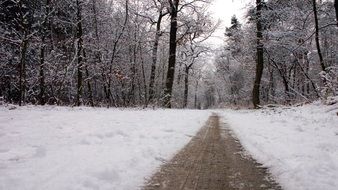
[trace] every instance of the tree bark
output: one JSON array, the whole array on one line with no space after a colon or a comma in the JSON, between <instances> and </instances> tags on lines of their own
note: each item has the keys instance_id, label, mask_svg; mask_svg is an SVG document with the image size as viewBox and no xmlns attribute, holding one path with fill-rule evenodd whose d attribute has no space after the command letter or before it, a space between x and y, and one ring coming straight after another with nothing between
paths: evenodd
<instances>
[{"instance_id":1,"label":"tree bark","mask_svg":"<svg viewBox=\"0 0 338 190\"><path fill-rule=\"evenodd\" d=\"M83 54L84 62L86 63L85 68L86 79L87 83L87 87L89 95L88 97L89 99L89 103L91 107L94 107L93 92L90 78L90 74L88 69L88 65L86 53L85 49L83 49Z\"/></svg>"},{"instance_id":2,"label":"tree bark","mask_svg":"<svg viewBox=\"0 0 338 190\"><path fill-rule=\"evenodd\" d=\"M194 103L194 108L197 109L198 108L197 104L198 94L197 95L198 91L199 80L197 80L196 83L195 88Z\"/></svg>"},{"instance_id":3,"label":"tree bark","mask_svg":"<svg viewBox=\"0 0 338 190\"><path fill-rule=\"evenodd\" d=\"M185 75L184 90L184 98L183 107L186 108L188 103L188 99L189 83L189 73L190 67L187 67L186 65L185 71Z\"/></svg>"},{"instance_id":4,"label":"tree bark","mask_svg":"<svg viewBox=\"0 0 338 190\"><path fill-rule=\"evenodd\" d=\"M164 93L164 107L171 108L171 102L173 87L175 71L176 62L176 58L177 40L176 42L177 36L177 24L178 26L177 20L178 10L179 0L171 0L169 1L170 5L170 14L171 18L170 35L169 59L167 74L166 81L166 85Z\"/></svg>"},{"instance_id":5,"label":"tree bark","mask_svg":"<svg viewBox=\"0 0 338 190\"><path fill-rule=\"evenodd\" d=\"M89 74L88 66L86 66L85 69L87 80L87 85L89 96L89 103L91 107L94 107L93 94L93 92L91 84L89 78L90 77Z\"/></svg>"},{"instance_id":6,"label":"tree bark","mask_svg":"<svg viewBox=\"0 0 338 190\"><path fill-rule=\"evenodd\" d=\"M140 55L141 63L141 68L143 83L144 93L143 91L144 95L144 103L145 105L143 106L147 107L148 105L148 100L149 102L147 91L147 85L146 81L145 66L144 59L143 55L144 56L141 44L141 42L139 42L139 47L138 45Z\"/></svg>"},{"instance_id":7,"label":"tree bark","mask_svg":"<svg viewBox=\"0 0 338 190\"><path fill-rule=\"evenodd\" d=\"M41 41L40 52L40 56L39 75L39 83L40 90L38 98L39 100L39 104L41 105L45 105L46 102L45 97L45 76L44 72L45 56L45 50L46 44L45 46L46 34L46 29L48 26L48 19L50 12L50 0L47 0L46 3L46 8L45 17L41 27L42 27Z\"/></svg>"},{"instance_id":8,"label":"tree bark","mask_svg":"<svg viewBox=\"0 0 338 190\"><path fill-rule=\"evenodd\" d=\"M322 69L322 71L326 71L326 69L323 58L320 45L319 34L319 25L318 20L317 9L316 0L312 0L313 4L313 8L315 23L315 39L316 43L317 51L319 57L320 65Z\"/></svg>"},{"instance_id":9,"label":"tree bark","mask_svg":"<svg viewBox=\"0 0 338 190\"><path fill-rule=\"evenodd\" d=\"M40 49L40 58L39 75L39 80L40 84L39 85L40 89L39 96L39 103L40 105L44 105L45 104L45 100L44 96L45 92L45 77L44 72L45 52L45 36L46 35L42 34L41 43L42 43Z\"/></svg>"},{"instance_id":10,"label":"tree bark","mask_svg":"<svg viewBox=\"0 0 338 190\"><path fill-rule=\"evenodd\" d=\"M25 103L26 81L26 55L28 47L29 41L28 34L29 30L26 15L22 11L24 8L23 2L21 1L19 1L17 2L20 10L19 16L21 28L23 29L23 35L21 40L20 49L19 71L19 106L23 106L21 105Z\"/></svg>"},{"instance_id":11,"label":"tree bark","mask_svg":"<svg viewBox=\"0 0 338 190\"><path fill-rule=\"evenodd\" d=\"M194 61L194 57L192 61L189 65L185 65L185 72L184 87L184 98L183 107L186 108L188 104L188 100L189 84L189 72L192 67L193 66L195 62Z\"/></svg>"},{"instance_id":12,"label":"tree bark","mask_svg":"<svg viewBox=\"0 0 338 190\"><path fill-rule=\"evenodd\" d=\"M338 0L335 0L334 3L335 10L336 14L336 19L337 25L338 27Z\"/></svg>"},{"instance_id":13,"label":"tree bark","mask_svg":"<svg viewBox=\"0 0 338 190\"><path fill-rule=\"evenodd\" d=\"M257 12L256 13L256 22L257 34L256 32L257 38L257 49L256 68L256 73L253 91L253 97L252 97L254 108L259 108L260 100L260 85L264 67L263 47L263 45L261 41L262 39L262 30L263 30L261 21L262 13L261 15L262 7L262 1L260 0L256 0Z\"/></svg>"},{"instance_id":14,"label":"tree bark","mask_svg":"<svg viewBox=\"0 0 338 190\"><path fill-rule=\"evenodd\" d=\"M19 73L19 106L21 106L25 103L25 99L26 81L26 59L26 54L28 46L27 32L25 30L24 35L21 43L20 50L20 54Z\"/></svg>"},{"instance_id":15,"label":"tree bark","mask_svg":"<svg viewBox=\"0 0 338 190\"><path fill-rule=\"evenodd\" d=\"M81 5L80 0L78 0L76 1L77 5L77 63L77 91L76 104L77 106L81 106L82 89L83 89L82 83L83 79L83 75L82 70L83 64L82 62L83 58L82 54L83 50L83 41L82 34L83 36L82 24Z\"/></svg>"},{"instance_id":16,"label":"tree bark","mask_svg":"<svg viewBox=\"0 0 338 190\"><path fill-rule=\"evenodd\" d=\"M163 14L161 9L160 11L156 25L156 30L155 39L152 52L152 61L150 78L149 87L149 102L151 103L154 97L155 92L154 88L156 71L157 57L158 51L159 41L161 34L161 26L162 18L167 14Z\"/></svg>"}]
</instances>

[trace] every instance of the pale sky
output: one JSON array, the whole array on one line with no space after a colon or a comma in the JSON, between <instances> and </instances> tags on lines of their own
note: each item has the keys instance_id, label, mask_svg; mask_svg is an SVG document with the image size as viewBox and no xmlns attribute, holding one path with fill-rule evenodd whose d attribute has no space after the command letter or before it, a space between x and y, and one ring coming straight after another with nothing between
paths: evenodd
<instances>
[{"instance_id":1,"label":"pale sky","mask_svg":"<svg viewBox=\"0 0 338 190\"><path fill-rule=\"evenodd\" d=\"M214 0L213 4L211 5L209 11L214 15L212 15L215 19L216 20L221 19L222 23L217 31L215 32L214 37L209 40L209 42L214 44L217 45L221 45L223 42L224 37L225 27L230 25L231 21L231 17L235 14L239 20L240 18L240 21L243 21L243 17L245 12L245 8L248 4L253 2L253 0Z\"/></svg>"}]
</instances>

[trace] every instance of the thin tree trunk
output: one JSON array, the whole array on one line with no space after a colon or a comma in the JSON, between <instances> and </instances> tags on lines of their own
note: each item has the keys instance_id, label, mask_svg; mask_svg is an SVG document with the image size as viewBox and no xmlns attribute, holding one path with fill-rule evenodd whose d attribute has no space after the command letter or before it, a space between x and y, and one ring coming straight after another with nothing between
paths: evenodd
<instances>
[{"instance_id":1,"label":"thin tree trunk","mask_svg":"<svg viewBox=\"0 0 338 190\"><path fill-rule=\"evenodd\" d=\"M337 25L338 27L338 0L335 0L334 3L335 10L336 14L336 19Z\"/></svg>"},{"instance_id":2,"label":"thin tree trunk","mask_svg":"<svg viewBox=\"0 0 338 190\"><path fill-rule=\"evenodd\" d=\"M273 99L275 95L275 84L274 79L275 81L274 76L274 71L270 64L268 64L268 68L270 76L269 77L269 86L267 94L267 101L270 102L270 96L272 100Z\"/></svg>"},{"instance_id":3,"label":"thin tree trunk","mask_svg":"<svg viewBox=\"0 0 338 190\"><path fill-rule=\"evenodd\" d=\"M145 72L144 59L143 54L144 56L142 49L141 42L138 43L140 43L139 46L139 50L141 62L141 67L142 75L143 83L144 93L143 91L144 95L144 102L146 108L148 105L148 100L149 102L147 91L148 93L147 89L146 76Z\"/></svg>"},{"instance_id":4,"label":"thin tree trunk","mask_svg":"<svg viewBox=\"0 0 338 190\"><path fill-rule=\"evenodd\" d=\"M40 84L39 85L40 89L39 96L39 103L40 105L44 105L46 103L45 100L44 96L45 90L45 80L44 69L45 55L44 57L45 51L45 36L43 33L42 35L40 51L40 58L39 75L39 80Z\"/></svg>"},{"instance_id":5,"label":"thin tree trunk","mask_svg":"<svg viewBox=\"0 0 338 190\"><path fill-rule=\"evenodd\" d=\"M46 103L45 96L45 76L44 72L45 56L45 50L46 44L45 46L46 34L46 29L48 26L48 19L50 12L50 0L47 0L46 3L46 13L42 26L41 42L40 51L40 56L39 75L39 79L40 85L39 83L40 90L38 98L39 99L39 103L40 105L44 105Z\"/></svg>"},{"instance_id":6,"label":"thin tree trunk","mask_svg":"<svg viewBox=\"0 0 338 190\"><path fill-rule=\"evenodd\" d=\"M102 79L102 83L104 95L103 99L107 100L111 99L110 98L108 91L107 83L106 81L108 80L106 74L106 73L101 56L102 56L100 44L100 39L98 27L97 10L96 4L96 0L93 0L92 3L93 12L94 16L94 25L96 41L96 45L98 49L98 51L96 55L96 59L98 60L99 65L102 65L101 72ZM107 103L108 106L109 102L109 100Z\"/></svg>"},{"instance_id":7,"label":"thin tree trunk","mask_svg":"<svg viewBox=\"0 0 338 190\"><path fill-rule=\"evenodd\" d=\"M198 88L199 82L197 79L196 83L195 88L194 104L194 108L197 109L198 105L197 107L197 100L198 96L197 98Z\"/></svg>"},{"instance_id":8,"label":"thin tree trunk","mask_svg":"<svg viewBox=\"0 0 338 190\"><path fill-rule=\"evenodd\" d=\"M132 56L130 56L131 61L130 62L132 63L131 68L131 80L132 78L131 85L131 89L129 93L129 103L132 103L133 105L133 107L136 103L136 77L138 77L138 83L139 81L139 77L136 66L137 65L136 60L137 62L137 45L138 47L137 38L137 34L135 30L134 32L134 41L130 51L132 52ZM137 26L136 27L137 29Z\"/></svg>"},{"instance_id":9,"label":"thin tree trunk","mask_svg":"<svg viewBox=\"0 0 338 190\"><path fill-rule=\"evenodd\" d=\"M184 102L183 107L186 108L188 103L188 98L189 84L189 80L188 82L189 78L189 72L190 68L188 67L186 67L185 70L185 75L184 90Z\"/></svg>"},{"instance_id":10,"label":"thin tree trunk","mask_svg":"<svg viewBox=\"0 0 338 190\"><path fill-rule=\"evenodd\" d=\"M117 49L118 44L126 28L127 22L128 22L129 12L129 0L126 0L125 3L125 18L124 23L122 29L117 38L114 42L113 48L112 55L109 67L108 82L107 87L107 91L108 97L107 95L108 101L108 107L111 106L113 97L112 98L111 86L112 80L111 76L113 72L113 65L116 57Z\"/></svg>"},{"instance_id":11,"label":"thin tree trunk","mask_svg":"<svg viewBox=\"0 0 338 190\"><path fill-rule=\"evenodd\" d=\"M88 66L86 65L85 69L87 81L87 85L89 96L89 103L91 107L94 107L93 94L92 88L89 78L90 78L89 73Z\"/></svg>"},{"instance_id":12,"label":"thin tree trunk","mask_svg":"<svg viewBox=\"0 0 338 190\"><path fill-rule=\"evenodd\" d=\"M19 106L22 106L25 102L25 97L26 83L25 85L26 77L26 64L25 62L27 49L28 45L27 33L25 30L24 35L21 43L20 50L20 54L19 71L19 89L20 93L19 100Z\"/></svg>"},{"instance_id":13,"label":"thin tree trunk","mask_svg":"<svg viewBox=\"0 0 338 190\"><path fill-rule=\"evenodd\" d=\"M162 13L162 9L159 14L158 19L156 25L156 32L155 39L152 52L152 61L150 77L149 88L149 102L151 103L154 97L155 91L154 89L155 81L156 70L157 58L158 51L159 41L161 34L161 24L163 16L165 16L166 15Z\"/></svg>"},{"instance_id":14,"label":"thin tree trunk","mask_svg":"<svg viewBox=\"0 0 338 190\"><path fill-rule=\"evenodd\" d=\"M96 0L92 0L92 6L94 17L94 24L95 34L97 42L98 43L100 41L98 31L98 26L97 13Z\"/></svg>"},{"instance_id":15,"label":"thin tree trunk","mask_svg":"<svg viewBox=\"0 0 338 190\"><path fill-rule=\"evenodd\" d=\"M315 39L316 43L317 51L319 57L320 65L322 69L322 71L326 71L326 69L323 58L320 45L319 34L319 25L318 20L317 9L316 0L312 0L313 4L313 8L315 23Z\"/></svg>"},{"instance_id":16,"label":"thin tree trunk","mask_svg":"<svg viewBox=\"0 0 338 190\"><path fill-rule=\"evenodd\" d=\"M93 94L92 86L90 80L91 82L90 77L89 71L88 69L88 65L86 53L85 49L83 49L83 57L86 64L85 66L85 70L87 85L89 95L88 99L89 97L89 103L91 107L94 107Z\"/></svg>"},{"instance_id":17,"label":"thin tree trunk","mask_svg":"<svg viewBox=\"0 0 338 190\"><path fill-rule=\"evenodd\" d=\"M304 69L300 64L298 60L297 59L297 64L299 65L301 70L304 75L310 82L314 90L316 97L319 98L319 93L315 85L315 84L311 79L308 74L308 65L307 68L305 71ZM309 62L306 57L305 58L307 62L307 64L309 64Z\"/></svg>"},{"instance_id":18,"label":"thin tree trunk","mask_svg":"<svg viewBox=\"0 0 338 190\"><path fill-rule=\"evenodd\" d=\"M257 54L256 63L257 61L256 69L256 73L253 91L253 97L252 97L254 108L259 108L260 100L260 88L261 80L263 72L264 66L263 47L263 45L261 41L262 39L262 26L261 19L262 13L261 15L262 7L262 1L260 0L256 0L257 11L256 15L257 39Z\"/></svg>"},{"instance_id":19,"label":"thin tree trunk","mask_svg":"<svg viewBox=\"0 0 338 190\"><path fill-rule=\"evenodd\" d=\"M267 55L268 60L272 62L273 65L277 70L280 75L280 76L282 79L283 84L284 88L284 90L286 97L286 102L289 103L291 98L290 99L290 95L289 80L287 78L286 74L287 74L285 70L281 70L283 69L279 68L279 64L278 64L272 59L271 58L268 52L266 51L265 51Z\"/></svg>"},{"instance_id":20,"label":"thin tree trunk","mask_svg":"<svg viewBox=\"0 0 338 190\"><path fill-rule=\"evenodd\" d=\"M82 54L83 50L83 41L82 34L83 36L82 23L81 6L80 0L78 0L76 1L77 5L77 63L78 61L77 68L77 88L76 105L79 106L81 105L82 90L83 88L82 83L83 79L83 75L82 70L83 64L82 62L83 58Z\"/></svg>"},{"instance_id":21,"label":"thin tree trunk","mask_svg":"<svg viewBox=\"0 0 338 190\"><path fill-rule=\"evenodd\" d=\"M179 0L172 0L168 3L170 3L171 26L170 27L170 40L169 55L168 72L167 70L166 84L164 94L164 106L168 108L171 108L171 102L173 87L175 71L176 61L176 57L177 41L176 43L177 35L177 27L178 25L177 20L178 10Z\"/></svg>"}]
</instances>

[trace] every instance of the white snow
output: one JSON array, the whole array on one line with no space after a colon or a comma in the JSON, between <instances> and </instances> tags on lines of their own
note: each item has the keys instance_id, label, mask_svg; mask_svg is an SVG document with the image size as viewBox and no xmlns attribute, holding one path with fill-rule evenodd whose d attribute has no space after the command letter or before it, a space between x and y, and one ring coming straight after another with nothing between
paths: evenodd
<instances>
[{"instance_id":1,"label":"white snow","mask_svg":"<svg viewBox=\"0 0 338 190\"><path fill-rule=\"evenodd\" d=\"M110 190L132 190L139 189L145 181L164 161L168 160L191 139L194 134L202 127L210 115L210 111L178 110L146 110L91 108L41 107L28 106L15 109L11 107L0 106L0 190L85 190L89 189ZM325 106L319 103L297 107L289 107L267 108L260 110L227 110L217 111L222 117L223 122L227 123L246 150L259 162L269 169L272 174L285 190L338 190L338 105Z\"/></svg>"},{"instance_id":2,"label":"white snow","mask_svg":"<svg viewBox=\"0 0 338 190\"><path fill-rule=\"evenodd\" d=\"M293 107L269 108L256 111L250 110L232 111L234 110L218 111L223 117L223 121L229 125L248 153L249 153L259 162L270 169L272 174L285 190L338 190L338 184L338 105L325 106L318 103L307 105L300 107Z\"/></svg>"},{"instance_id":3,"label":"white snow","mask_svg":"<svg viewBox=\"0 0 338 190\"><path fill-rule=\"evenodd\" d=\"M0 109L0 190L84 190L88 189L113 190L131 190L138 189L143 185L145 178L150 176L164 161L169 159L190 140L193 135L203 126L210 114L208 111L179 110L125 110L96 108L32 107L26 107L10 110L2 105Z\"/></svg>"}]
</instances>

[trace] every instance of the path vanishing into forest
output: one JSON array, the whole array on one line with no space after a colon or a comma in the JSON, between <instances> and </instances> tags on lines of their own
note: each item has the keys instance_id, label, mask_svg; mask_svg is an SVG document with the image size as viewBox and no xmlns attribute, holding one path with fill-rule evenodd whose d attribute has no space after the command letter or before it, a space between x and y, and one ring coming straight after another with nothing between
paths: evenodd
<instances>
[{"instance_id":1,"label":"path vanishing into forest","mask_svg":"<svg viewBox=\"0 0 338 190\"><path fill-rule=\"evenodd\" d=\"M226 124L220 126L219 116L213 114L209 119L206 124L190 142L179 152L174 156L172 160L164 164L147 182L143 189L146 190L236 190L279 190L282 188L271 178L266 169L245 154L243 154L243 149L238 141L232 135Z\"/></svg>"}]
</instances>

